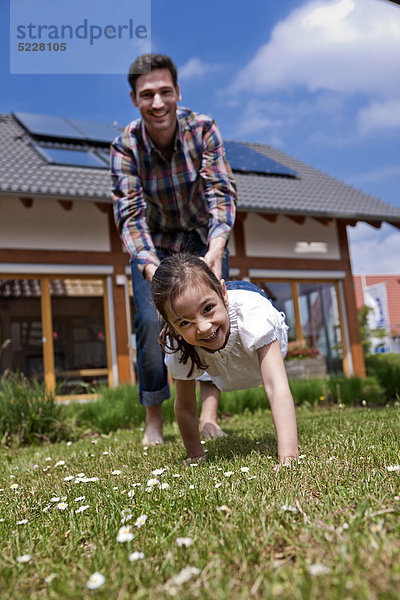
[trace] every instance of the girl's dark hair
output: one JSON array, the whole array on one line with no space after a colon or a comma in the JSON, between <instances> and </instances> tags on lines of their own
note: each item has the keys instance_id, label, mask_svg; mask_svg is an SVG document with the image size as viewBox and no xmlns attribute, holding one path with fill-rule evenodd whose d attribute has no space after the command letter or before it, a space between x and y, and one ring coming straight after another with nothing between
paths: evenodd
<instances>
[{"instance_id":1,"label":"girl's dark hair","mask_svg":"<svg viewBox=\"0 0 400 600\"><path fill-rule=\"evenodd\" d=\"M222 287L220 282L205 261L196 256L186 253L172 255L162 260L153 277L151 285L151 291L154 303L157 309L165 323L159 336L159 342L165 353L173 353L181 351L182 355L179 361L185 364L191 359L191 367L187 376L190 377L195 366L200 369L206 369L207 365L202 362L195 348L176 333L173 327L167 322L166 307L170 306L175 313L174 301L185 289L196 288L202 283L211 289L224 299Z\"/></svg>"}]
</instances>

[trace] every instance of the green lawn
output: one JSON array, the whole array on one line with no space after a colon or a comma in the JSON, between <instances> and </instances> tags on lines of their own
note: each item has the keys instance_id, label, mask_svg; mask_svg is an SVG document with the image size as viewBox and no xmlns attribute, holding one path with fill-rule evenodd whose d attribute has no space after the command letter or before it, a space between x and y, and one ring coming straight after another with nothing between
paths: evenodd
<instances>
[{"instance_id":1,"label":"green lawn","mask_svg":"<svg viewBox=\"0 0 400 600\"><path fill-rule=\"evenodd\" d=\"M166 445L143 450L140 429L124 430L67 444L0 450L0 530L1 542L0 599L82 599L167 598L233 600L253 598L326 599L398 599L400 595L400 471L392 467L400 464L400 407L393 406L385 409L323 409L298 411L300 451L304 458L294 468L283 468L275 475L276 445L270 412L236 415L222 423L230 438L206 443L208 461L198 466L183 467L183 449L175 423L165 427ZM87 588L89 577L97 571L105 577L105 583L95 591ZM132 541L117 542L120 527L130 527L119 535ZM17 561L26 554L27 563Z\"/></svg>"}]
</instances>

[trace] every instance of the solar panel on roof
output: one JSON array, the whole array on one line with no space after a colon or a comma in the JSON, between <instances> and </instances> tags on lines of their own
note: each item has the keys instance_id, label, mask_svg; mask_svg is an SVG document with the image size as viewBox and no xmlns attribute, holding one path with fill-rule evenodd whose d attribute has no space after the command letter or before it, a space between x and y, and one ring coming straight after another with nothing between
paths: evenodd
<instances>
[{"instance_id":1,"label":"solar panel on roof","mask_svg":"<svg viewBox=\"0 0 400 600\"><path fill-rule=\"evenodd\" d=\"M67 120L61 117L53 116L39 115L28 113L17 112L13 114L21 124L31 133L36 136L66 138L84 139L84 135L78 130Z\"/></svg>"},{"instance_id":2,"label":"solar panel on roof","mask_svg":"<svg viewBox=\"0 0 400 600\"><path fill-rule=\"evenodd\" d=\"M99 148L97 149L96 150L96 154L100 155L100 156L106 163L108 167L110 163L110 151L107 147L107 149L103 148Z\"/></svg>"},{"instance_id":3,"label":"solar panel on roof","mask_svg":"<svg viewBox=\"0 0 400 600\"><path fill-rule=\"evenodd\" d=\"M17 112L13 114L21 124L34 136L80 140L88 140L101 143L111 143L116 136L120 134L120 129L116 125L79 119L65 118L56 116L40 115L28 113Z\"/></svg>"},{"instance_id":4,"label":"solar panel on roof","mask_svg":"<svg viewBox=\"0 0 400 600\"><path fill-rule=\"evenodd\" d=\"M231 166L232 170L246 172L274 175L278 175L296 177L297 173L293 170L278 162L266 156L244 144L239 142L228 141L224 143L227 159Z\"/></svg>"},{"instance_id":5,"label":"solar panel on roof","mask_svg":"<svg viewBox=\"0 0 400 600\"><path fill-rule=\"evenodd\" d=\"M70 150L62 148L42 147L35 145L35 147L46 160L51 163L60 165L64 165L84 167L88 167L107 168L107 164L92 152L80 150Z\"/></svg>"},{"instance_id":6,"label":"solar panel on roof","mask_svg":"<svg viewBox=\"0 0 400 600\"><path fill-rule=\"evenodd\" d=\"M121 132L117 126L112 124L76 119L68 119L76 129L82 132L85 137L92 141L97 142L111 143Z\"/></svg>"}]
</instances>

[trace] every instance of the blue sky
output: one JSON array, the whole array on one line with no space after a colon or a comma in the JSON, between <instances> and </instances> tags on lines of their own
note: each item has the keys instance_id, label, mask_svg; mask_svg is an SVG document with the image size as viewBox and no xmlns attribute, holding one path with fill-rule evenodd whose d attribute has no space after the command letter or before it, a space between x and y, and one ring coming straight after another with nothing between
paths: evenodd
<instances>
[{"instance_id":1,"label":"blue sky","mask_svg":"<svg viewBox=\"0 0 400 600\"><path fill-rule=\"evenodd\" d=\"M200 4L179 0L152 0L151 5L151 42L153 51L170 55L178 65L183 104L217 119L224 138L270 144L293 156L391 204L400 208L400 6L384 0L250 0L246 3L229 0L204 0ZM0 112L23 111L113 122L123 125L139 115L131 104L126 75L10 75L10 37L3 34L0 38L1 62L1 79ZM384 225L379 231L364 224L349 229L354 273L399 273L400 230ZM120 67L116 70L125 73L137 54L133 41L131 46L108 45ZM97 15L90 12L94 0L79 0L83 16L98 17L108 1L96 0ZM0 0L0 17L3 27L9 23L9 0ZM127 0L114 0L115 20L127 14ZM58 3L52 2L55 12Z\"/></svg>"}]
</instances>

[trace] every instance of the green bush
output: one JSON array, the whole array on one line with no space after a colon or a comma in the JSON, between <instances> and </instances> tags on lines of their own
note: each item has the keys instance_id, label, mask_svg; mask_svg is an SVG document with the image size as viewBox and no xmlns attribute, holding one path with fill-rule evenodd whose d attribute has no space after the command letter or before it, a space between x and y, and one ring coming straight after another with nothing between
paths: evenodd
<instances>
[{"instance_id":1,"label":"green bush","mask_svg":"<svg viewBox=\"0 0 400 600\"><path fill-rule=\"evenodd\" d=\"M0 434L2 438L2 443L8 445L15 443L22 445L34 443L40 443L57 442L67 438L70 433L70 429L65 420L64 406L56 403L51 395L46 394L43 385L27 379L22 375L9 373L0 377Z\"/></svg>"},{"instance_id":2,"label":"green bush","mask_svg":"<svg viewBox=\"0 0 400 600\"><path fill-rule=\"evenodd\" d=\"M378 381L373 377L362 378L358 377L345 378L341 377L331 377L328 382L330 395L335 402L341 402L347 405L354 405L364 401L370 405L382 405L386 403L385 391L379 385Z\"/></svg>"},{"instance_id":3,"label":"green bush","mask_svg":"<svg viewBox=\"0 0 400 600\"><path fill-rule=\"evenodd\" d=\"M260 387L242 390L221 393L221 396L219 404L219 414L241 414L245 412L254 412L260 409L264 409L269 406L264 389L261 385Z\"/></svg>"},{"instance_id":4,"label":"green bush","mask_svg":"<svg viewBox=\"0 0 400 600\"><path fill-rule=\"evenodd\" d=\"M384 354L368 355L365 360L367 372L367 374L375 377L379 384L384 390L388 398L392 399L396 397L396 395L400 395L400 354L390 353L388 354Z\"/></svg>"},{"instance_id":5,"label":"green bush","mask_svg":"<svg viewBox=\"0 0 400 600\"><path fill-rule=\"evenodd\" d=\"M296 405L313 406L317 405L318 403L327 398L328 389L327 387L328 383L327 380L319 378L301 379L295 379L291 378L289 382L294 401Z\"/></svg>"},{"instance_id":6,"label":"green bush","mask_svg":"<svg viewBox=\"0 0 400 600\"><path fill-rule=\"evenodd\" d=\"M145 408L139 403L139 397L138 388L129 384L123 384L114 389L104 387L98 390L98 396L97 400L84 404L71 404L69 408L70 413L74 416L77 426L82 428L91 428L100 433L107 433L123 428L144 424L145 420ZM173 420L173 399L163 402L163 417L165 421Z\"/></svg>"}]
</instances>

